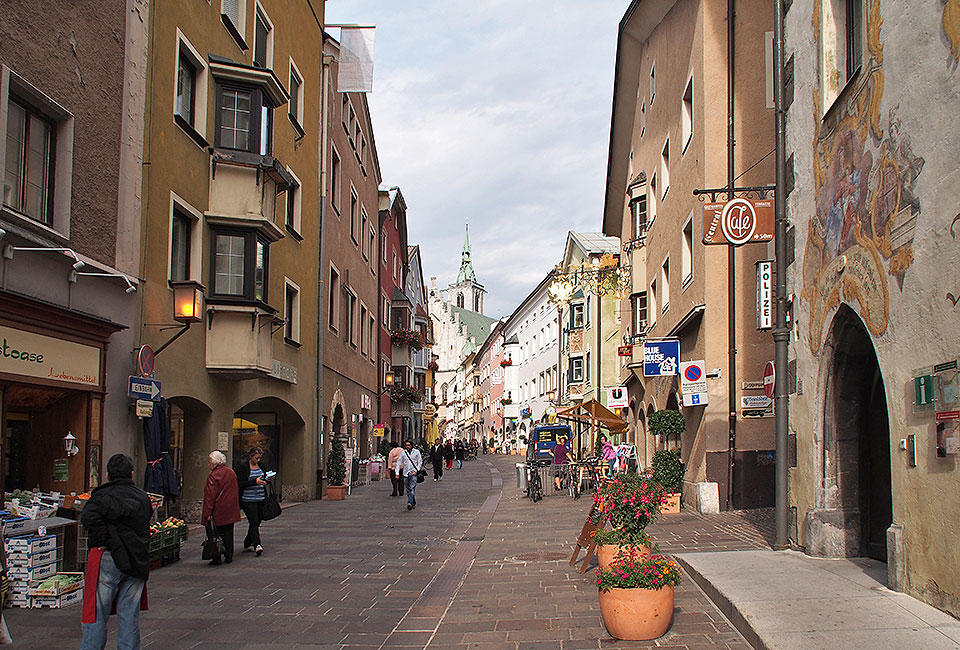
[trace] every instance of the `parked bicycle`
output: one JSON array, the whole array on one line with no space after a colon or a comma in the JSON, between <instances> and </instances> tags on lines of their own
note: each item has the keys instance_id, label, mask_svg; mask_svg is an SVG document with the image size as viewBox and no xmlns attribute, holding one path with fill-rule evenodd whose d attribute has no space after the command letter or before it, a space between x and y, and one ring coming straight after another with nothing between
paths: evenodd
<instances>
[{"instance_id":1,"label":"parked bicycle","mask_svg":"<svg viewBox=\"0 0 960 650\"><path fill-rule=\"evenodd\" d=\"M527 495L533 502L537 502L543 498L543 489L540 468L549 465L549 461L543 461L535 459L528 459L526 466L526 470L528 474Z\"/></svg>"}]
</instances>

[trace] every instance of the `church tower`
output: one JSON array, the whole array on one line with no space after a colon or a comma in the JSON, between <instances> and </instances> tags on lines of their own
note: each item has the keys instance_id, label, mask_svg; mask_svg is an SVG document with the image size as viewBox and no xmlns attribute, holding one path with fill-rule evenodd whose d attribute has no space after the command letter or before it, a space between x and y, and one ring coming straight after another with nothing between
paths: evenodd
<instances>
[{"instance_id":1,"label":"church tower","mask_svg":"<svg viewBox=\"0 0 960 650\"><path fill-rule=\"evenodd\" d=\"M461 264L456 283L449 286L448 291L448 300L459 307L476 313L483 314L485 289L478 281L471 259L471 250L469 240L469 224L466 224L465 239L461 256Z\"/></svg>"}]
</instances>

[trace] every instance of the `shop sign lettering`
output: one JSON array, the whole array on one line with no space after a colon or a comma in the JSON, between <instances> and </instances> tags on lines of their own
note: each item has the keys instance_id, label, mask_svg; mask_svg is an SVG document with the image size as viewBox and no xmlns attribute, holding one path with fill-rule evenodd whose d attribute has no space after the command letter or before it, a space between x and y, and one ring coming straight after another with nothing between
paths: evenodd
<instances>
[{"instance_id":1,"label":"shop sign lettering","mask_svg":"<svg viewBox=\"0 0 960 650\"><path fill-rule=\"evenodd\" d=\"M34 378L45 379L97 387L100 383L100 348L77 343L8 327L0 326L0 372Z\"/></svg>"}]
</instances>

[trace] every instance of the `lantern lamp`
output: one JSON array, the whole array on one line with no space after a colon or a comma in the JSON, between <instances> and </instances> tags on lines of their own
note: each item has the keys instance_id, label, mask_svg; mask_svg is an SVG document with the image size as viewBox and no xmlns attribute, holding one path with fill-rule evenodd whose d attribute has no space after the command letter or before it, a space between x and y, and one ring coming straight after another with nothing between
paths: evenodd
<instances>
[{"instance_id":1,"label":"lantern lamp","mask_svg":"<svg viewBox=\"0 0 960 650\"><path fill-rule=\"evenodd\" d=\"M174 319L181 323L188 324L201 322L203 318L203 285L195 281L188 280L182 281L170 282L174 292Z\"/></svg>"}]
</instances>

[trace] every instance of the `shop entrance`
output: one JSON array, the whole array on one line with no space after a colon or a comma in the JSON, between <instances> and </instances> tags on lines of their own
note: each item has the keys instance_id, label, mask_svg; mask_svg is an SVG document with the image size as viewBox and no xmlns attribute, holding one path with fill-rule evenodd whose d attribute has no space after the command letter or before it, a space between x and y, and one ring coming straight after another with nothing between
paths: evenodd
<instances>
[{"instance_id":1,"label":"shop entrance","mask_svg":"<svg viewBox=\"0 0 960 650\"><path fill-rule=\"evenodd\" d=\"M2 392L4 404L3 477L3 489L8 492L39 488L42 492L83 493L88 486L94 487L99 484L99 401L94 401L87 392L18 384L4 387ZM71 433L75 438L76 453L67 453L64 438ZM93 436L88 433L91 421L91 410L96 407L94 419L98 426Z\"/></svg>"},{"instance_id":2,"label":"shop entrance","mask_svg":"<svg viewBox=\"0 0 960 650\"><path fill-rule=\"evenodd\" d=\"M833 324L833 362L827 397L824 429L825 447L836 449L836 478L842 508L859 515L850 519L851 525L859 529L846 532L859 538L859 554L887 562L886 532L892 522L892 504L890 439L887 404L883 379L872 342L859 317L849 308L842 304Z\"/></svg>"}]
</instances>

